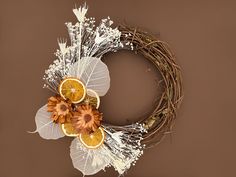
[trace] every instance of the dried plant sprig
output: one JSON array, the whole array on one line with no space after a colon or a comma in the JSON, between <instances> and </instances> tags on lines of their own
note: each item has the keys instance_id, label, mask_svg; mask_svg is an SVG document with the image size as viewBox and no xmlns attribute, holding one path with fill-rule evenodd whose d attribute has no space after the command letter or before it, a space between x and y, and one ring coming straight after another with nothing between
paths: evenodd
<instances>
[{"instance_id":1,"label":"dried plant sprig","mask_svg":"<svg viewBox=\"0 0 236 177\"><path fill-rule=\"evenodd\" d=\"M56 58L54 61L45 72L43 79L46 81L44 87L49 89L58 94L58 86L62 79L70 75L70 71L73 67L76 62L78 66L75 71L76 71L75 75L79 78L82 76L85 70L90 64L91 60L83 59L86 58L90 58L92 57L100 59L103 55L109 52L114 52L123 47L123 43L120 41L121 33L118 29L112 27L113 22L109 17L102 19L99 25L95 28L95 18L91 17L87 19L86 15L88 8L86 4L78 8L74 8L73 11L77 18L78 22L74 24L67 22L66 25L67 26L70 40L70 44L67 46L67 40L63 39L58 39L59 49L55 52Z\"/></svg>"}]
</instances>

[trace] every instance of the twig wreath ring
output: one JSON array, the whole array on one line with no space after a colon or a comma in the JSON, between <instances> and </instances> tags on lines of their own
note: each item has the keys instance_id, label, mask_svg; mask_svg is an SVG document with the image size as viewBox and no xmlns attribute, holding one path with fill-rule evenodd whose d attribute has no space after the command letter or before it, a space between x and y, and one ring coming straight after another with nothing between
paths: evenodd
<instances>
[{"instance_id":1,"label":"twig wreath ring","mask_svg":"<svg viewBox=\"0 0 236 177\"><path fill-rule=\"evenodd\" d=\"M58 139L67 136L73 138L70 148L70 154L72 161L74 167L79 170L85 175L91 175L111 166L121 175L125 173L131 166L135 164L139 157L143 154L143 150L159 143L163 136L171 130L176 115L176 111L182 101L183 95L182 81L180 67L176 64L175 59L167 44L157 39L156 37L137 29L126 26L121 26L118 28L111 28L112 22L109 18L103 19L99 25L95 28L95 19L85 17L88 9L86 5L73 9L78 21L74 26L71 22L66 23L70 39L70 45L67 45L67 41L63 39L58 40L59 48L55 54L57 58L49 67L45 72L43 79L46 81L44 87L50 89L55 95L50 97L45 105L38 110L35 117L36 129L33 133L38 132L41 137L45 139ZM101 60L103 55L109 52L115 52L121 49L132 50L143 56L152 62L161 74L163 91L152 114L133 124L121 126L109 124L103 121L103 114L99 112L100 96L104 96L110 88L110 81L109 70L105 63Z\"/></svg>"}]
</instances>

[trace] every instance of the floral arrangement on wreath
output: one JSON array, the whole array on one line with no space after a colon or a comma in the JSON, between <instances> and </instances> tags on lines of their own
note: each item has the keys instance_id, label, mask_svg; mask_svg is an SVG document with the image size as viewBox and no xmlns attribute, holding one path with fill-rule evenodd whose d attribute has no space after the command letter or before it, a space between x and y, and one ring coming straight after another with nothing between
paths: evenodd
<instances>
[{"instance_id":1,"label":"floral arrangement on wreath","mask_svg":"<svg viewBox=\"0 0 236 177\"><path fill-rule=\"evenodd\" d=\"M70 148L70 154L72 161L74 167L79 170L85 175L91 175L103 170L107 167L113 166L116 171L121 175L125 173L138 159L143 153L145 146L143 140L153 136L156 132L162 133L167 131L169 124L161 125L167 127L164 131L155 117L158 111L147 119L139 122L124 126L118 126L106 124L103 120L103 114L99 111L100 97L106 94L110 86L110 79L108 67L101 59L103 55L109 52L115 52L120 49L128 47L133 50L134 35L129 32L125 32L125 28L122 33L118 28L110 27L113 23L110 18L102 19L99 25L95 28L95 19L85 17L88 9L86 5L78 8L74 8L73 11L78 21L75 25L70 22L66 23L70 39L70 45L67 45L67 41L63 39L58 39L59 49L55 53L56 59L45 72L44 79L45 83L44 87L49 89L55 94L48 99L47 104L40 108L35 115L36 129L33 133L38 132L41 137L45 139L58 139L67 136L73 138ZM161 110L160 115L165 118L175 118L168 109L165 104L160 104ZM181 90L178 96L179 102L174 103L174 106L180 102ZM129 38L133 38L131 43ZM165 100L165 94L162 99Z\"/></svg>"}]
</instances>

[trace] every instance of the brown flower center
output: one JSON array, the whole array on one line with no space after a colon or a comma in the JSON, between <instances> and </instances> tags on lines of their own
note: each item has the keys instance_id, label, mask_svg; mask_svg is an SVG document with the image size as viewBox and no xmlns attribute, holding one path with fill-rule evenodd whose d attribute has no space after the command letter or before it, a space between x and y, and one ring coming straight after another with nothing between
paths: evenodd
<instances>
[{"instance_id":1,"label":"brown flower center","mask_svg":"<svg viewBox=\"0 0 236 177\"><path fill-rule=\"evenodd\" d=\"M84 120L87 124L90 120L91 122L92 116L89 114L85 114L84 116Z\"/></svg>"},{"instance_id":2,"label":"brown flower center","mask_svg":"<svg viewBox=\"0 0 236 177\"><path fill-rule=\"evenodd\" d=\"M68 104L62 101L56 105L55 108L55 113L56 111L57 115L61 115L65 116L70 112L69 107L69 105L66 105Z\"/></svg>"},{"instance_id":3,"label":"brown flower center","mask_svg":"<svg viewBox=\"0 0 236 177\"><path fill-rule=\"evenodd\" d=\"M63 105L60 105L60 109L63 111L66 111L67 110L67 106L65 104L61 104Z\"/></svg>"}]
</instances>

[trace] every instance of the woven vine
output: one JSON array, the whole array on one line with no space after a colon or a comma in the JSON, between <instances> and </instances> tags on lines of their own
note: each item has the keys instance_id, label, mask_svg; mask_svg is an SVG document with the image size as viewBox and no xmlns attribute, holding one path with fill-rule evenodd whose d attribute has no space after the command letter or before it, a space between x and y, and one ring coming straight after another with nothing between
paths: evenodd
<instances>
[{"instance_id":1,"label":"woven vine","mask_svg":"<svg viewBox=\"0 0 236 177\"><path fill-rule=\"evenodd\" d=\"M161 76L161 82L162 92L160 98L156 100L155 108L151 114L140 119L137 123L145 124L143 125L148 131L142 135L143 138L142 143L148 148L153 146L159 143L165 135L171 132L176 115L183 98L183 88L182 81L181 70L178 64L176 63L174 54L171 51L167 43L164 42L152 35L139 29L134 28L126 26L120 26L119 29L122 33L122 37L121 38L124 43L129 42L133 44L133 51L138 54L151 61L159 72ZM118 126L116 125L111 125L114 129L119 130L126 129L131 131L130 134L141 133L139 132L134 132L131 125Z\"/></svg>"}]
</instances>

